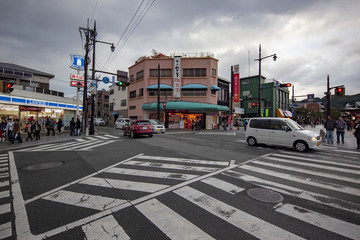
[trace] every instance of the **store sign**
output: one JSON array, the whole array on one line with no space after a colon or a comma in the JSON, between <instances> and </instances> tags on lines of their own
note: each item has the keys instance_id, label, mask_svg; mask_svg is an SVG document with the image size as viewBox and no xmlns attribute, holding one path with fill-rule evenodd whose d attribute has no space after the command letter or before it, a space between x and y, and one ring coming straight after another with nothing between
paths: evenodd
<instances>
[{"instance_id":1,"label":"store sign","mask_svg":"<svg viewBox=\"0 0 360 240\"><path fill-rule=\"evenodd\" d=\"M239 65L234 65L233 82L233 90L232 88L233 94L233 101L235 102L239 102L240 100L239 91L240 93L239 73Z\"/></svg>"},{"instance_id":2,"label":"store sign","mask_svg":"<svg viewBox=\"0 0 360 240\"><path fill-rule=\"evenodd\" d=\"M82 75L74 74L70 74L70 79L73 80L77 80L84 81L84 76Z\"/></svg>"},{"instance_id":3,"label":"store sign","mask_svg":"<svg viewBox=\"0 0 360 240\"><path fill-rule=\"evenodd\" d=\"M181 56L174 56L174 70L173 87L173 98L176 99L180 99L181 97Z\"/></svg>"},{"instance_id":4,"label":"store sign","mask_svg":"<svg viewBox=\"0 0 360 240\"><path fill-rule=\"evenodd\" d=\"M48 106L48 102L40 100L27 99L26 102L27 104L38 105L44 106Z\"/></svg>"},{"instance_id":5,"label":"store sign","mask_svg":"<svg viewBox=\"0 0 360 240\"><path fill-rule=\"evenodd\" d=\"M84 70L85 63L84 60L84 56L78 55L70 55L71 57L72 63L70 67L74 69L80 70Z\"/></svg>"},{"instance_id":6,"label":"store sign","mask_svg":"<svg viewBox=\"0 0 360 240\"><path fill-rule=\"evenodd\" d=\"M244 114L244 108L239 108L235 107L234 113L237 114Z\"/></svg>"},{"instance_id":7,"label":"store sign","mask_svg":"<svg viewBox=\"0 0 360 240\"><path fill-rule=\"evenodd\" d=\"M75 87L79 86L78 85L79 83L80 87L84 87L84 81L70 81L70 86Z\"/></svg>"},{"instance_id":8,"label":"store sign","mask_svg":"<svg viewBox=\"0 0 360 240\"><path fill-rule=\"evenodd\" d=\"M28 111L37 112L41 112L45 110L45 108L41 107L24 106L23 106L19 106L19 111Z\"/></svg>"}]
</instances>

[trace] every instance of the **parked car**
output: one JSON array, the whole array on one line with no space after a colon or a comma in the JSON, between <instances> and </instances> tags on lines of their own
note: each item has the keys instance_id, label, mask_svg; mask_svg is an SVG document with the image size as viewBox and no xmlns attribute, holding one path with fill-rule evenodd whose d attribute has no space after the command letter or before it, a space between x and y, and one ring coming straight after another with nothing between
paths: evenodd
<instances>
[{"instance_id":1,"label":"parked car","mask_svg":"<svg viewBox=\"0 0 360 240\"><path fill-rule=\"evenodd\" d=\"M294 147L297 151L301 152L306 151L310 148L315 148L320 145L321 137L317 133L304 129L298 124L294 121L290 119L284 118L253 118L249 120L248 127L245 136L247 143L251 146L261 143L270 145L274 145L290 147Z\"/></svg>"},{"instance_id":2,"label":"parked car","mask_svg":"<svg viewBox=\"0 0 360 240\"><path fill-rule=\"evenodd\" d=\"M95 125L98 126L105 126L105 121L101 118L94 118Z\"/></svg>"},{"instance_id":3,"label":"parked car","mask_svg":"<svg viewBox=\"0 0 360 240\"><path fill-rule=\"evenodd\" d=\"M124 129L124 126L125 124L130 122L131 120L128 118L118 118L115 122L115 128L118 129Z\"/></svg>"},{"instance_id":4,"label":"parked car","mask_svg":"<svg viewBox=\"0 0 360 240\"><path fill-rule=\"evenodd\" d=\"M153 119L149 120L151 125L153 126L153 133L160 133L164 134L165 132L165 126L158 120Z\"/></svg>"},{"instance_id":5,"label":"parked car","mask_svg":"<svg viewBox=\"0 0 360 240\"><path fill-rule=\"evenodd\" d=\"M133 138L142 135L147 135L150 137L154 136L153 135L153 128L149 120L131 120L130 122L125 124L123 134L125 136L129 135L129 136Z\"/></svg>"}]
</instances>

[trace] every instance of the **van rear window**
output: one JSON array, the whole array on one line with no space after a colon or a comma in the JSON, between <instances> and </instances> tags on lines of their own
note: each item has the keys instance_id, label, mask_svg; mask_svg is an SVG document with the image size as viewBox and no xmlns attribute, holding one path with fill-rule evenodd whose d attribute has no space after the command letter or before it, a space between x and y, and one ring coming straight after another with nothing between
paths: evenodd
<instances>
[{"instance_id":1,"label":"van rear window","mask_svg":"<svg viewBox=\"0 0 360 240\"><path fill-rule=\"evenodd\" d=\"M252 128L269 129L270 129L270 121L267 119L252 119L250 122L250 127Z\"/></svg>"}]
</instances>

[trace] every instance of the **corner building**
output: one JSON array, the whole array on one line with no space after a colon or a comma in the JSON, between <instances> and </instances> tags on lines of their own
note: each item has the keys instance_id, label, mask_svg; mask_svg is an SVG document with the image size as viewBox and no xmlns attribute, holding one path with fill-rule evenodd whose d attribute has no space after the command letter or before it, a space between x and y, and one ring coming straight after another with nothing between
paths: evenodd
<instances>
[{"instance_id":1,"label":"corner building","mask_svg":"<svg viewBox=\"0 0 360 240\"><path fill-rule=\"evenodd\" d=\"M218 91L219 91L217 74L218 70L218 60L214 58L212 54L208 53L200 53L193 56L185 55L178 55L171 57L160 54L152 57L143 57L138 59L135 64L129 67L130 84L128 87L128 95L129 99L128 110L128 116L132 119L158 119L158 113L158 68L160 65L160 120L165 123L165 127L170 128L191 129L191 121L200 120L202 129L213 129L218 128L220 117L224 112L229 112L229 107L218 105Z\"/></svg>"}]
</instances>

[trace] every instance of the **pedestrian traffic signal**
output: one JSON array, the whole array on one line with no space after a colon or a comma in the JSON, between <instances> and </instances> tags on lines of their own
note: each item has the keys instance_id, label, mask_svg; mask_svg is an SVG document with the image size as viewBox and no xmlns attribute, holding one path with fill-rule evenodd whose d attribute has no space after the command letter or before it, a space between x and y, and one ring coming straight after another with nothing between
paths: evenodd
<instances>
[{"instance_id":1,"label":"pedestrian traffic signal","mask_svg":"<svg viewBox=\"0 0 360 240\"><path fill-rule=\"evenodd\" d=\"M345 94L345 88L343 87L336 87L335 91L335 95L338 96L344 96Z\"/></svg>"},{"instance_id":2,"label":"pedestrian traffic signal","mask_svg":"<svg viewBox=\"0 0 360 240\"><path fill-rule=\"evenodd\" d=\"M283 83L285 84L280 84L279 87L291 87L291 83Z\"/></svg>"}]
</instances>

